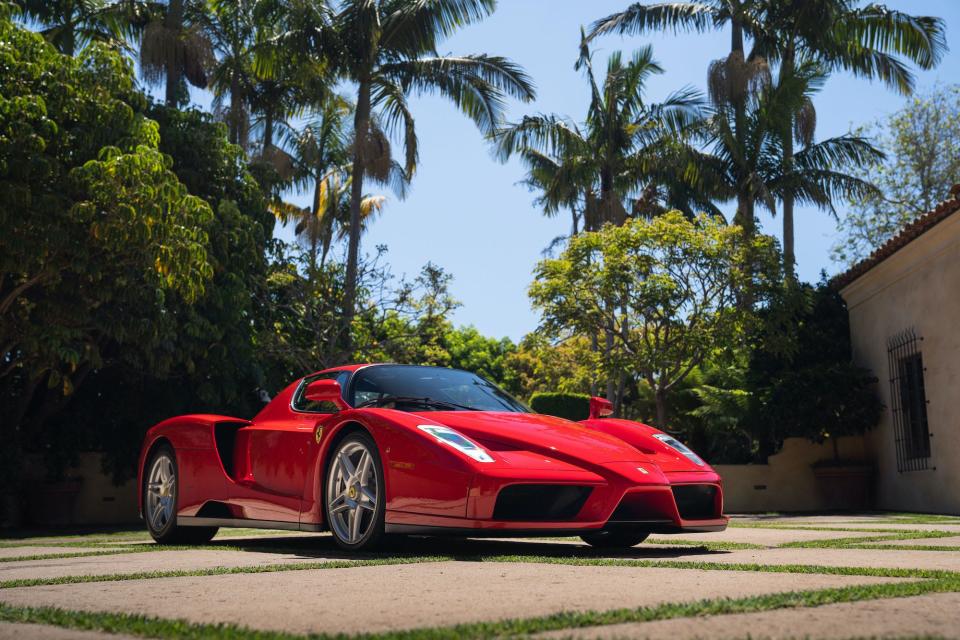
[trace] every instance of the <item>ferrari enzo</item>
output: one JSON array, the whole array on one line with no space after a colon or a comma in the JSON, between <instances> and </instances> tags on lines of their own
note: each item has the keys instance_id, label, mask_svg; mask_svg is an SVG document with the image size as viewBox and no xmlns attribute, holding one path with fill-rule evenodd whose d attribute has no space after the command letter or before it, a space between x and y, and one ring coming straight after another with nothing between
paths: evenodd
<instances>
[{"instance_id":1,"label":"ferrari enzo","mask_svg":"<svg viewBox=\"0 0 960 640\"><path fill-rule=\"evenodd\" d=\"M338 367L306 376L287 387L251 420L215 415L186 415L165 420L148 430L139 461L140 511L153 538L160 543L204 542L212 538L220 527L238 526L309 531L329 530L337 544L348 550L371 549L389 534L482 536L569 535L601 547L629 547L653 533L721 531L726 527L721 478L700 457L669 434L640 423L612 418L608 401L593 397L588 418L580 423L535 413L489 381L466 371L432 367L377 364Z\"/></svg>"}]
</instances>

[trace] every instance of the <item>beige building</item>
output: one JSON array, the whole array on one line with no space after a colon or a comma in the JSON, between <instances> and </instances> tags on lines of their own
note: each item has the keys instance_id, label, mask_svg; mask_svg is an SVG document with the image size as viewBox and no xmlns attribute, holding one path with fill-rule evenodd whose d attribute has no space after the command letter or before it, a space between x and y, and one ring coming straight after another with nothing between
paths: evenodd
<instances>
[{"instance_id":1,"label":"beige building","mask_svg":"<svg viewBox=\"0 0 960 640\"><path fill-rule=\"evenodd\" d=\"M960 323L960 184L951 189L951 198L915 220L865 260L833 280L848 305L855 362L873 371L880 381L879 392L885 407L879 426L866 435L866 455L876 466L876 506L882 509L960 514Z\"/></svg>"}]
</instances>

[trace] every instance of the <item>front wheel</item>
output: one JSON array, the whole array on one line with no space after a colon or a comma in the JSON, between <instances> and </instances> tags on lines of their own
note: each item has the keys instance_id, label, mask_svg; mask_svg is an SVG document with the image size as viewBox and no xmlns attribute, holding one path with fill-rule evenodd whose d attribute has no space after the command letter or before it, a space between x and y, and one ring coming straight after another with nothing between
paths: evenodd
<instances>
[{"instance_id":1,"label":"front wheel","mask_svg":"<svg viewBox=\"0 0 960 640\"><path fill-rule=\"evenodd\" d=\"M582 535L581 539L592 547L606 549L624 549L632 547L644 541L649 535L649 533L628 531L600 531Z\"/></svg>"},{"instance_id":2,"label":"front wheel","mask_svg":"<svg viewBox=\"0 0 960 640\"><path fill-rule=\"evenodd\" d=\"M336 543L342 548L353 551L375 548L384 539L385 519L385 498L383 469L375 442L368 434L358 432L347 436L338 444L331 455L325 480L324 501L326 521Z\"/></svg>"},{"instance_id":3,"label":"front wheel","mask_svg":"<svg viewBox=\"0 0 960 640\"><path fill-rule=\"evenodd\" d=\"M198 544L209 542L217 532L217 527L183 527L177 525L178 468L173 448L166 444L162 444L155 449L150 458L146 467L147 473L143 486L144 495L143 504L145 521L151 537L160 544Z\"/></svg>"}]
</instances>

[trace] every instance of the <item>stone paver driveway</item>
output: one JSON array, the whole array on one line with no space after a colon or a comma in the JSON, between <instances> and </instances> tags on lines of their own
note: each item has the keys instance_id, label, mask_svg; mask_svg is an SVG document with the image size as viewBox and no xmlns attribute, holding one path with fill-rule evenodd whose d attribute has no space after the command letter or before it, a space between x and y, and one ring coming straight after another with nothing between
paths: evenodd
<instances>
[{"instance_id":1,"label":"stone paver driveway","mask_svg":"<svg viewBox=\"0 0 960 640\"><path fill-rule=\"evenodd\" d=\"M0 638L195 637L292 638L347 636L420 638L528 636L594 638L750 638L960 637L960 518L902 514L859 514L855 516L739 517L725 533L654 537L626 553L600 553L572 539L514 540L453 540L414 538L376 556L339 553L328 536L225 530L206 546L170 549L154 546L139 532L0 538Z\"/></svg>"}]
</instances>

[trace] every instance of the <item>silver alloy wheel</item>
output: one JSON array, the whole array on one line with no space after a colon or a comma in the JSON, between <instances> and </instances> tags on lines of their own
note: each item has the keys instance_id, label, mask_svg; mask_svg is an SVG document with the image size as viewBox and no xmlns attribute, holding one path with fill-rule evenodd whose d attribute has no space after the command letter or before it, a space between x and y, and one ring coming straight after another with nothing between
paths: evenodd
<instances>
[{"instance_id":1,"label":"silver alloy wheel","mask_svg":"<svg viewBox=\"0 0 960 640\"><path fill-rule=\"evenodd\" d=\"M329 526L335 535L346 544L358 544L372 527L376 517L376 512L380 491L377 470L372 453L362 441L350 440L340 447L333 458L327 480L326 495L329 518Z\"/></svg>"},{"instance_id":2,"label":"silver alloy wheel","mask_svg":"<svg viewBox=\"0 0 960 640\"><path fill-rule=\"evenodd\" d=\"M159 455L155 458L149 474L147 486L147 506L146 511L151 527L154 531L162 531L173 518L176 499L176 476L172 459L165 453Z\"/></svg>"}]
</instances>

